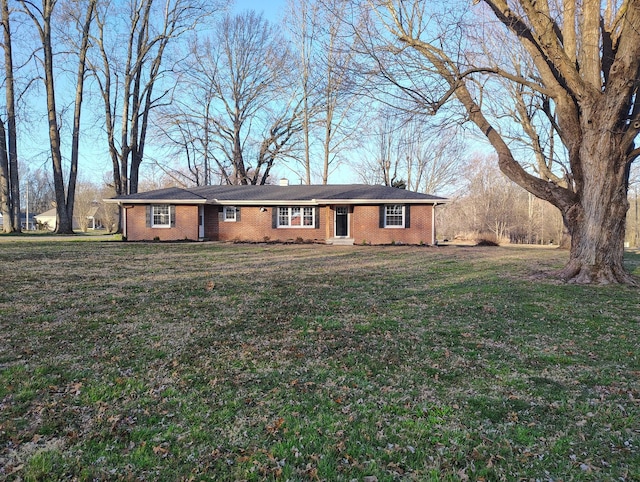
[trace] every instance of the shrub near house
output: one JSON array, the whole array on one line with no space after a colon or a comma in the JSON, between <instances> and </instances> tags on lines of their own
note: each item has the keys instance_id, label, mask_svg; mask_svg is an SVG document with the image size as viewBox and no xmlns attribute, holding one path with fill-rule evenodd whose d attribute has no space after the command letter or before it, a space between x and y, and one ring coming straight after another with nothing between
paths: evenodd
<instances>
[{"instance_id":1,"label":"shrub near house","mask_svg":"<svg viewBox=\"0 0 640 482\"><path fill-rule=\"evenodd\" d=\"M113 198L105 201L123 206L123 219L124 234L128 240L203 240L261 242L266 240L279 241L302 241L332 244L435 244L435 207L447 199L385 186L347 185L205 186L188 189L169 188Z\"/></svg>"}]
</instances>

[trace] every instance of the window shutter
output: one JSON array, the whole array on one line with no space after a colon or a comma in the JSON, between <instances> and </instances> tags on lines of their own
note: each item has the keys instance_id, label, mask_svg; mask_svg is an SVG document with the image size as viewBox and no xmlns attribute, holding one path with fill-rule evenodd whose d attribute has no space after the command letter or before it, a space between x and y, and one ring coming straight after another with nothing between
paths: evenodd
<instances>
[{"instance_id":1,"label":"window shutter","mask_svg":"<svg viewBox=\"0 0 640 482\"><path fill-rule=\"evenodd\" d=\"M171 227L175 227L176 225L176 206L174 205L170 205L170 225Z\"/></svg>"},{"instance_id":2,"label":"window shutter","mask_svg":"<svg viewBox=\"0 0 640 482\"><path fill-rule=\"evenodd\" d=\"M410 205L408 204L404 206L405 214L404 219L404 227L406 228L410 228Z\"/></svg>"},{"instance_id":3,"label":"window shutter","mask_svg":"<svg viewBox=\"0 0 640 482\"><path fill-rule=\"evenodd\" d=\"M151 220L152 214L152 212L151 205L147 205L146 208L146 227L149 228L151 227L152 223L152 218Z\"/></svg>"},{"instance_id":4,"label":"window shutter","mask_svg":"<svg viewBox=\"0 0 640 482\"><path fill-rule=\"evenodd\" d=\"M272 210L272 228L276 229L277 228L278 218L278 207L273 207Z\"/></svg>"},{"instance_id":5,"label":"window shutter","mask_svg":"<svg viewBox=\"0 0 640 482\"><path fill-rule=\"evenodd\" d=\"M315 228L318 229L320 228L320 209L316 207L314 207L315 221Z\"/></svg>"},{"instance_id":6,"label":"window shutter","mask_svg":"<svg viewBox=\"0 0 640 482\"><path fill-rule=\"evenodd\" d=\"M380 228L384 228L385 226L385 205L380 205L379 208L379 226Z\"/></svg>"},{"instance_id":7,"label":"window shutter","mask_svg":"<svg viewBox=\"0 0 640 482\"><path fill-rule=\"evenodd\" d=\"M218 217L219 221L223 221L224 219L224 208L223 206L219 206L218 209Z\"/></svg>"},{"instance_id":8,"label":"window shutter","mask_svg":"<svg viewBox=\"0 0 640 482\"><path fill-rule=\"evenodd\" d=\"M241 218L240 216L241 214L241 209L238 207L236 207L235 210L236 222L240 222Z\"/></svg>"}]
</instances>

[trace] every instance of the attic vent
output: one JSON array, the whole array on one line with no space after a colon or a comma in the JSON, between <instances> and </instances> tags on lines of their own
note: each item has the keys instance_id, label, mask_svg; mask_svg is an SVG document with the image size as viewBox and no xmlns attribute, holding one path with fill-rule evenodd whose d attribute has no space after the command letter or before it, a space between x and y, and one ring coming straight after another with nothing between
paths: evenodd
<instances>
[{"instance_id":1,"label":"attic vent","mask_svg":"<svg viewBox=\"0 0 640 482\"><path fill-rule=\"evenodd\" d=\"M279 184L281 186L288 186L289 184L289 180L285 178L281 178Z\"/></svg>"}]
</instances>

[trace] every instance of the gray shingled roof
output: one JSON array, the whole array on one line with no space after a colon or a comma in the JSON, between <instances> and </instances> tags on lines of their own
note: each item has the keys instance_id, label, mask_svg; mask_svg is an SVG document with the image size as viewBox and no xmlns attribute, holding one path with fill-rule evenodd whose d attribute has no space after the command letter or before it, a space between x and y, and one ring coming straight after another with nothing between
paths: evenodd
<instances>
[{"instance_id":1,"label":"gray shingled roof","mask_svg":"<svg viewBox=\"0 0 640 482\"><path fill-rule=\"evenodd\" d=\"M260 186L250 185L238 185L204 186L189 188L170 188L151 191L113 198L111 202L137 203L168 202L207 204L248 204L252 203L267 204L276 204L286 202L318 203L327 202L362 203L369 202L373 203L394 201L409 203L421 203L446 202L445 198L410 191L391 187L351 184L353 185L291 185L287 186L267 185Z\"/></svg>"}]
</instances>

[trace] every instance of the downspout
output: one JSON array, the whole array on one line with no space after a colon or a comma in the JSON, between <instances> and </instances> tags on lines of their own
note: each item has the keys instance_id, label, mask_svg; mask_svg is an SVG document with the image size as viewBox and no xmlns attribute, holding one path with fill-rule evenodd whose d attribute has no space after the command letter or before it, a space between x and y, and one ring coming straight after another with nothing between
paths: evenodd
<instances>
[{"instance_id":1,"label":"downspout","mask_svg":"<svg viewBox=\"0 0 640 482\"><path fill-rule=\"evenodd\" d=\"M120 206L120 212L122 213L122 217L123 219L121 220L122 226L122 232L124 240L128 240L127 229L127 210L121 202L117 204Z\"/></svg>"},{"instance_id":2,"label":"downspout","mask_svg":"<svg viewBox=\"0 0 640 482\"><path fill-rule=\"evenodd\" d=\"M438 202L434 202L432 206L432 235L431 246L436 245L436 240L435 221L435 210Z\"/></svg>"}]
</instances>

